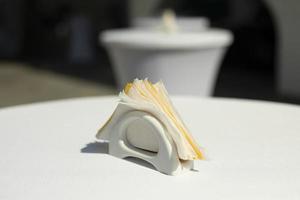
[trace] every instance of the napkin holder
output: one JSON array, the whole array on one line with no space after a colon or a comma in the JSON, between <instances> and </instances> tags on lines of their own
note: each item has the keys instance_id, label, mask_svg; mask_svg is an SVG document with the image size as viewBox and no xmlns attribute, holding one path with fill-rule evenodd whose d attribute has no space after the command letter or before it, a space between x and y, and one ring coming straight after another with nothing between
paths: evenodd
<instances>
[{"instance_id":1,"label":"napkin holder","mask_svg":"<svg viewBox=\"0 0 300 200\"><path fill-rule=\"evenodd\" d=\"M108 140L109 142L109 154L119 158L124 158L131 157L143 160L153 165L160 172L170 175L176 175L184 171L191 170L193 167L193 161L183 161L179 159L176 146L173 141L166 132L167 131L164 125L153 115L145 111L138 110L124 103L119 103L115 111L110 119L98 133L96 137L99 139ZM154 152L143 149L143 147L132 144L129 140L128 135L136 135L137 138L142 130L144 133L139 135L152 134L153 139L156 139L158 145L157 152ZM131 123L136 123L141 122L148 124L147 128L139 125L137 130L133 130L128 128ZM149 125L152 129L150 133ZM130 130L135 132L129 132Z\"/></svg>"}]
</instances>

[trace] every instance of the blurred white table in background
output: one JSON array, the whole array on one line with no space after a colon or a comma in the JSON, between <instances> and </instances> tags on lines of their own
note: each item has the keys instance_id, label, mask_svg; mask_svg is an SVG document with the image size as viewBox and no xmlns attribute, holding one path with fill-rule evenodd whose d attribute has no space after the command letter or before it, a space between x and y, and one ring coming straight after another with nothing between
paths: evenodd
<instances>
[{"instance_id":1,"label":"blurred white table in background","mask_svg":"<svg viewBox=\"0 0 300 200\"><path fill-rule=\"evenodd\" d=\"M97 130L108 118L116 106L117 98L113 97L103 98L83 98L13 107L0 110L0 199L11 200L90 199L163 199L248 200L268 199L277 200L300 200L300 106L254 101L227 99L205 99L189 97L179 97L173 98L175 104L187 125L208 155L209 160L197 162L198 173L193 171L176 177L164 175L150 168L105 154L105 148L95 141L95 134Z\"/></svg>"}]
</instances>

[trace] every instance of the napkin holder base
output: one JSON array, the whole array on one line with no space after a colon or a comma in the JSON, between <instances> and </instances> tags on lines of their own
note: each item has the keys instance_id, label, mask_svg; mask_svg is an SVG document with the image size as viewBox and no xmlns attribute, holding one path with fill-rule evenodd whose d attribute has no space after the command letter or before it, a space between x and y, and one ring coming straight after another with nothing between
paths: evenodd
<instances>
[{"instance_id":1,"label":"napkin holder base","mask_svg":"<svg viewBox=\"0 0 300 200\"><path fill-rule=\"evenodd\" d=\"M176 175L189 170L193 169L193 161L183 161L179 159L176 147L173 141L166 132L167 131L162 123L155 117L149 113L144 111L138 110L128 105L120 102L116 109L111 118L98 133L96 137L99 139L108 140L109 142L109 154L119 158L126 158L131 157L140 159L145 161L153 165L158 171L168 175ZM148 151L137 147L131 144L127 138L128 130L128 126L136 120L142 120L152 126L153 134L156 138L158 143L158 151L154 152Z\"/></svg>"}]
</instances>

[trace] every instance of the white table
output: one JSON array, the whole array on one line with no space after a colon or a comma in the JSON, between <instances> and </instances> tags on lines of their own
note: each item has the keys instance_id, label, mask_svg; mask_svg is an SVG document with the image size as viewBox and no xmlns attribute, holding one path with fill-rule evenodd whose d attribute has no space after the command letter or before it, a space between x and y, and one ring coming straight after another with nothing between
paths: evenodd
<instances>
[{"instance_id":1,"label":"white table","mask_svg":"<svg viewBox=\"0 0 300 200\"><path fill-rule=\"evenodd\" d=\"M283 200L300 200L300 106L253 101L247 101L228 99L205 99L177 97L173 101L195 137L204 148L210 160L197 162L198 172L191 172L178 176L167 176L147 167L140 165L105 154L106 149L98 143L94 143L96 131L112 112L116 104L116 98L108 97L104 98L85 98L21 106L4 109L0 110L0 200L38 200L70 199L74 200L85 199L91 200L108 199L198 199L213 200L258 200L262 199Z\"/></svg>"}]
</instances>

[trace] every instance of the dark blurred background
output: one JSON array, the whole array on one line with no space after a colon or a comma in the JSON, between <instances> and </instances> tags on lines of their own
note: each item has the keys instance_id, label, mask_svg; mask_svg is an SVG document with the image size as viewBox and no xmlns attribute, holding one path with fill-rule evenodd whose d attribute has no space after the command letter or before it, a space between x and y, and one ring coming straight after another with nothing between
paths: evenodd
<instances>
[{"instance_id":1,"label":"dark blurred background","mask_svg":"<svg viewBox=\"0 0 300 200\"><path fill-rule=\"evenodd\" d=\"M212 26L231 30L234 35L234 43L229 49L222 64L215 89L214 96L256 99L282 102L299 103L299 99L280 95L276 88L278 35L277 22L267 3L261 0L202 0L150 1L134 0L128 1L112 0L0 0L0 106L5 106L38 101L81 96L118 94L115 88L115 82L107 54L99 42L98 35L103 30L117 28L128 27L132 18L142 16L148 16L159 15L164 8L173 8L178 15L191 16L204 16L210 18Z\"/></svg>"}]
</instances>

